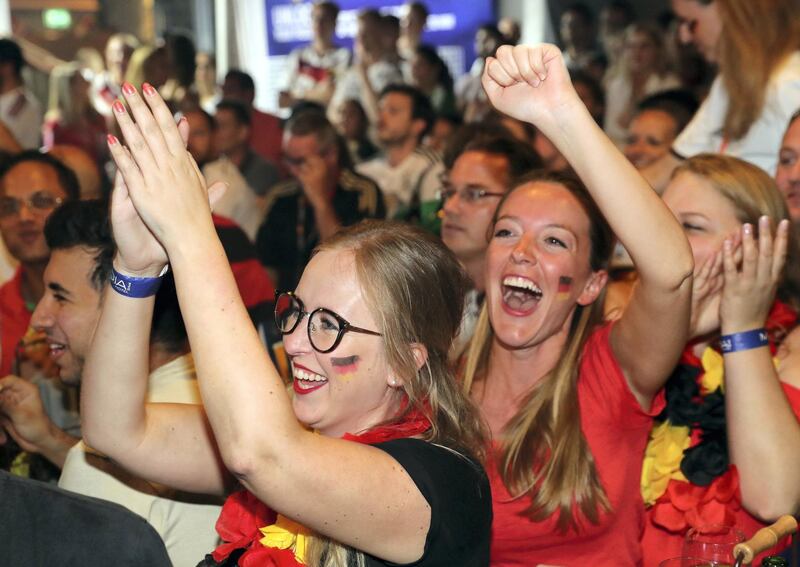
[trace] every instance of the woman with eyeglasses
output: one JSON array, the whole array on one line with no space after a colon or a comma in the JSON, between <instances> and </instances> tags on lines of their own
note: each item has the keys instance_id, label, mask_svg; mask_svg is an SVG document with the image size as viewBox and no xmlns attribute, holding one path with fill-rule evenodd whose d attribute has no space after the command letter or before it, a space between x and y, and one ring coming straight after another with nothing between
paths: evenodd
<instances>
[{"instance_id":1,"label":"woman with eyeglasses","mask_svg":"<svg viewBox=\"0 0 800 567\"><path fill-rule=\"evenodd\" d=\"M113 110L130 147L111 137L108 144L121 172L112 201L112 220L118 252L83 381L82 407L86 442L141 477L172 487L200 493L231 494L237 481L245 488L229 496L216 527L224 543L205 559L202 565L257 565L374 566L412 563L421 566L487 566L491 507L488 480L479 462L484 446L483 428L475 410L448 371L447 353L460 320L467 278L455 259L437 239L407 225L367 223L346 229L321 243L294 291L277 293L275 315L293 371L292 396L288 394L243 306L208 211L221 187L207 187L187 152L171 115L156 91L145 83L141 95L128 83L122 86L132 117L119 102ZM152 293L167 264L173 270L205 407L144 404L148 354L148 323L153 308Z\"/></svg>"},{"instance_id":2,"label":"woman with eyeglasses","mask_svg":"<svg viewBox=\"0 0 800 567\"><path fill-rule=\"evenodd\" d=\"M487 64L483 85L492 104L500 111L535 125L562 153L580 177L534 172L516 183L497 205L486 255L486 297L465 365L464 385L488 422L492 435L487 468L492 487L494 517L491 550L491 566L548 565L634 566L641 563L640 536L645 511L638 491L642 457L654 416L663 409L663 396L659 394L686 341L692 280L692 257L686 237L670 211L597 125L571 84L559 48L547 46L502 46ZM603 324L603 295L612 243L612 228L629 252L642 278L626 313L615 323Z\"/></svg>"},{"instance_id":3,"label":"woman with eyeglasses","mask_svg":"<svg viewBox=\"0 0 800 567\"><path fill-rule=\"evenodd\" d=\"M771 174L775 173L781 138L791 116L800 105L800 4L795 0L672 0L672 9L680 21L679 38L682 43L693 43L707 61L718 67L718 74L707 97L693 119L678 137L672 147L673 153L642 169L642 173L660 193L665 188L672 172L682 160L704 152L722 153L743 159L760 167Z\"/></svg>"}]
</instances>

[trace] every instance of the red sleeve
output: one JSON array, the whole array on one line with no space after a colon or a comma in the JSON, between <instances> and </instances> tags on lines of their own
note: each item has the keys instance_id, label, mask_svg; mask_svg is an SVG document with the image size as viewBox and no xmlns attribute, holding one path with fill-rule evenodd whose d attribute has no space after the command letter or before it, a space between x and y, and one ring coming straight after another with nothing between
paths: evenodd
<instances>
[{"instance_id":1,"label":"red sleeve","mask_svg":"<svg viewBox=\"0 0 800 567\"><path fill-rule=\"evenodd\" d=\"M782 388L797 419L800 420L800 389L797 388L787 383L781 382Z\"/></svg>"},{"instance_id":2,"label":"red sleeve","mask_svg":"<svg viewBox=\"0 0 800 567\"><path fill-rule=\"evenodd\" d=\"M647 410L641 407L630 388L610 344L610 333L615 323L611 322L600 327L591 334L584 347L579 378L582 393L581 404L590 404L595 411L605 417L610 424L623 429L646 427L650 427L653 417L661 413L665 406L665 398L663 388L656 396ZM581 407L582 411L591 409Z\"/></svg>"}]
</instances>

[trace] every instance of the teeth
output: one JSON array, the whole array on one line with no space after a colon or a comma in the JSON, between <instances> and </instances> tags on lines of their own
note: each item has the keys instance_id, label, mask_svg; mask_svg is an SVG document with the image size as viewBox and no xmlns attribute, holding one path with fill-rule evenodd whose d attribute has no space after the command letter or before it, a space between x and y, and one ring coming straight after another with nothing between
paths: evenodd
<instances>
[{"instance_id":1,"label":"teeth","mask_svg":"<svg viewBox=\"0 0 800 567\"><path fill-rule=\"evenodd\" d=\"M532 281L526 278L515 276L508 276L503 279L503 285L510 287L527 290L538 295L542 295L542 290Z\"/></svg>"},{"instance_id":2,"label":"teeth","mask_svg":"<svg viewBox=\"0 0 800 567\"><path fill-rule=\"evenodd\" d=\"M324 382L328 380L321 375L303 370L298 368L294 368L294 377L300 380L316 382Z\"/></svg>"}]
</instances>

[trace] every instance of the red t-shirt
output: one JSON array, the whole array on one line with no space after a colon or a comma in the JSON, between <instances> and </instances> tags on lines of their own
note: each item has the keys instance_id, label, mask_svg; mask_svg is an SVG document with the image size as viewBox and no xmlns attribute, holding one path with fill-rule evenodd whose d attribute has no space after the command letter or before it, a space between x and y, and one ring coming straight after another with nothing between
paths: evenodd
<instances>
[{"instance_id":1,"label":"red t-shirt","mask_svg":"<svg viewBox=\"0 0 800 567\"><path fill-rule=\"evenodd\" d=\"M278 167L283 171L282 148L283 128L279 118L271 114L252 109L251 114L251 122L250 145L253 150L263 158Z\"/></svg>"},{"instance_id":2,"label":"red t-shirt","mask_svg":"<svg viewBox=\"0 0 800 567\"><path fill-rule=\"evenodd\" d=\"M649 411L643 410L632 393L611 348L609 337L613 323L601 327L590 336L584 348L577 388L581 414L581 426L596 464L597 471L612 508L612 512L602 515L598 526L585 521L579 534L572 530L563 535L556 530L558 512L543 522L533 522L520 514L529 506L529 498L512 500L494 466L487 467L492 489L494 519L492 531L491 565L495 567L525 567L543 564L566 566L618 567L640 565L641 559L640 538L644 521L644 507L639 488L643 456L652 422L652 416L656 415L665 407L663 394L658 395Z\"/></svg>"},{"instance_id":3,"label":"red t-shirt","mask_svg":"<svg viewBox=\"0 0 800 567\"><path fill-rule=\"evenodd\" d=\"M28 309L23 298L21 289L22 269L18 267L13 278L0 287L0 318L1 340L0 377L5 376L11 373L16 348L19 342L25 334L29 326L32 313Z\"/></svg>"},{"instance_id":4,"label":"red t-shirt","mask_svg":"<svg viewBox=\"0 0 800 567\"><path fill-rule=\"evenodd\" d=\"M657 567L662 560L669 558L681 556L686 530L670 532L653 522L654 507L649 507L646 513L646 522L642 542L644 567ZM768 525L754 517L741 506L741 494L737 488L730 506L727 506L727 511L733 514L733 522L737 528L743 532L746 537L751 537L758 530ZM786 383L782 383L783 390L792 409L798 419L800 419L800 390ZM715 519L709 523L730 524L730 519L721 515L725 510L719 505L716 509L716 516L706 509L703 514L710 515ZM775 552L786 547L789 541L783 541L775 548ZM774 552L770 552L760 555L752 564L760 564L760 559ZM713 482L704 493L709 494L714 486Z\"/></svg>"}]
</instances>

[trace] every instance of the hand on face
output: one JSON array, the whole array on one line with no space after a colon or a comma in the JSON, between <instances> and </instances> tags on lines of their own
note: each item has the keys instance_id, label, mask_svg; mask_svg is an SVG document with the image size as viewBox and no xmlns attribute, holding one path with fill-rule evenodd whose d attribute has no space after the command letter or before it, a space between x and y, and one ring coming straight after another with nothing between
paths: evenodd
<instances>
[{"instance_id":1,"label":"hand on face","mask_svg":"<svg viewBox=\"0 0 800 567\"><path fill-rule=\"evenodd\" d=\"M50 434L50 427L52 423L44 411L38 387L29 381L11 375L0 379L0 424L7 434L12 437L23 450L33 453L38 453L41 445Z\"/></svg>"},{"instance_id":2,"label":"hand on face","mask_svg":"<svg viewBox=\"0 0 800 567\"><path fill-rule=\"evenodd\" d=\"M482 80L484 88L493 106L500 112L540 127L555 123L555 115L560 111L567 111L581 102L570 81L560 50L555 45L544 44L536 46L501 46L497 51L496 56L487 59Z\"/></svg>"},{"instance_id":3,"label":"hand on face","mask_svg":"<svg viewBox=\"0 0 800 567\"><path fill-rule=\"evenodd\" d=\"M302 164L297 169L296 175L301 184L303 190L306 197L313 206L328 202L329 198L328 191L328 180L331 172L324 158L316 154L308 156Z\"/></svg>"},{"instance_id":4,"label":"hand on face","mask_svg":"<svg viewBox=\"0 0 800 567\"><path fill-rule=\"evenodd\" d=\"M114 227L114 238L123 242L132 269L144 270L149 275L159 271L164 259L152 241L153 235L169 253L171 246L190 240L186 233L214 234L208 204L221 196L224 185L220 184L207 189L205 181L196 164L185 148L185 139L188 132L182 137L167 107L156 91L147 84L143 89L143 98L127 83L122 89L136 123L118 101L114 106L114 112L129 148L125 148L113 137L109 139L110 150L122 176L127 193L123 190L112 211L123 224ZM134 221L132 207L151 235L145 233L142 226ZM138 245L143 251L138 255L132 250Z\"/></svg>"},{"instance_id":5,"label":"hand on face","mask_svg":"<svg viewBox=\"0 0 800 567\"><path fill-rule=\"evenodd\" d=\"M722 252L718 251L707 258L703 264L695 267L694 273L690 325L690 337L694 338L703 336L712 332L719 327L719 314L720 292L723 286L722 265Z\"/></svg>"},{"instance_id":6,"label":"hand on face","mask_svg":"<svg viewBox=\"0 0 800 567\"><path fill-rule=\"evenodd\" d=\"M759 219L758 240L756 241L752 224L743 225L741 235L742 258L741 263L736 262L733 238L726 239L722 249L724 283L720 307L720 317L723 335L747 331L763 327L775 298L775 294L786 260L789 232L789 221L785 219L779 222L774 238L769 217L764 216Z\"/></svg>"}]
</instances>

